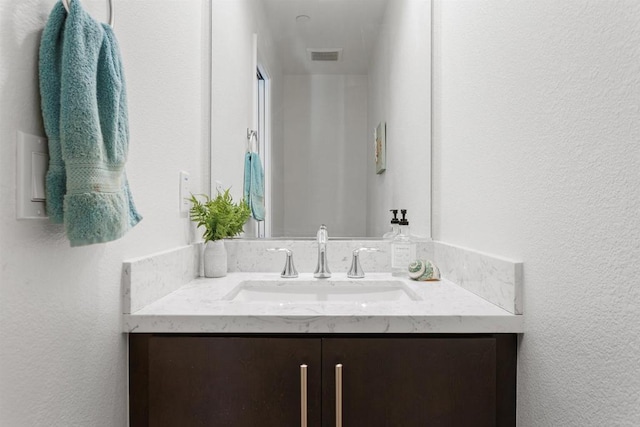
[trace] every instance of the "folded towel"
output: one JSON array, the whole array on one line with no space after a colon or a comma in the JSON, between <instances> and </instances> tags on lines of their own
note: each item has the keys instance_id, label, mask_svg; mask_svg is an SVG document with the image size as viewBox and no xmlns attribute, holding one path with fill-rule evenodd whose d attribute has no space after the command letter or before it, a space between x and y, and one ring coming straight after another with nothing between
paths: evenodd
<instances>
[{"instance_id":1,"label":"folded towel","mask_svg":"<svg viewBox=\"0 0 640 427\"><path fill-rule=\"evenodd\" d=\"M63 201L66 190L66 177L60 141L60 110L61 68L63 45L63 29L67 13L61 2L57 2L54 6L42 34L39 55L39 72L42 113L45 131L48 139L49 165L46 177L46 210L51 221L57 223L63 223Z\"/></svg>"},{"instance_id":2,"label":"folded towel","mask_svg":"<svg viewBox=\"0 0 640 427\"><path fill-rule=\"evenodd\" d=\"M50 19L55 19L50 30L43 33L40 67L41 85L47 88L42 94L44 123L51 122L48 137L55 136L55 113L59 111L59 141L62 163L50 165L47 180L47 204L57 208L62 203L65 228L72 247L111 241L121 237L142 219L134 205L124 169L128 152L129 138L126 90L119 49L111 27L94 20L83 10L79 1L72 0L66 22L60 16L63 7L57 3ZM42 83L51 75L60 75L60 91L56 99L55 88L49 90L49 83ZM66 184L62 193L60 185L66 175ZM55 52L42 52L53 45ZM61 44L63 53L59 57Z\"/></svg>"},{"instance_id":3,"label":"folded towel","mask_svg":"<svg viewBox=\"0 0 640 427\"><path fill-rule=\"evenodd\" d=\"M244 199L248 204L251 210L252 217L258 221L263 221L265 218L265 207L264 184L264 173L259 155L254 152L247 152L245 156L244 187Z\"/></svg>"}]
</instances>

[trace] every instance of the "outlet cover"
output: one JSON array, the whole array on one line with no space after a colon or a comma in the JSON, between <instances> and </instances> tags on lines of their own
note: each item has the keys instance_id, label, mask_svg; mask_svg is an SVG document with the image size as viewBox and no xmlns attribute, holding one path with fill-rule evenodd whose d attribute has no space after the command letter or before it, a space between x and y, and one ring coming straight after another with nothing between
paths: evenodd
<instances>
[{"instance_id":1,"label":"outlet cover","mask_svg":"<svg viewBox=\"0 0 640 427\"><path fill-rule=\"evenodd\" d=\"M28 134L18 131L17 136L17 204L16 213L18 219L43 219L48 218L46 214L45 197L45 179L49 161L47 140L46 138Z\"/></svg>"},{"instance_id":2,"label":"outlet cover","mask_svg":"<svg viewBox=\"0 0 640 427\"><path fill-rule=\"evenodd\" d=\"M190 203L189 199L191 194L190 179L190 174L184 171L180 171L180 185L179 189L180 206L180 213L187 214L190 208Z\"/></svg>"}]
</instances>

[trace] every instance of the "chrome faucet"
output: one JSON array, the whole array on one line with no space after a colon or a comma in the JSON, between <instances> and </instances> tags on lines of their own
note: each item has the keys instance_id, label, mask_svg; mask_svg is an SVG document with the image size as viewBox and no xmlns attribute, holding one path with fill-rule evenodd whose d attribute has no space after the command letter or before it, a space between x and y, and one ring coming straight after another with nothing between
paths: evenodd
<instances>
[{"instance_id":1,"label":"chrome faucet","mask_svg":"<svg viewBox=\"0 0 640 427\"><path fill-rule=\"evenodd\" d=\"M322 224L319 229L317 233L318 253L318 260L316 269L314 273L314 278L331 278L331 273L328 266L327 255L327 250L328 234L326 225Z\"/></svg>"}]
</instances>

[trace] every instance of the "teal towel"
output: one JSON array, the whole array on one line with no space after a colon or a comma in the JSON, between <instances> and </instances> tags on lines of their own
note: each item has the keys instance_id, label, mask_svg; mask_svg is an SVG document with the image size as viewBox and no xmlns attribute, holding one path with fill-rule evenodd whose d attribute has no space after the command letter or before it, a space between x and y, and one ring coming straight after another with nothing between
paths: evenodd
<instances>
[{"instance_id":1,"label":"teal towel","mask_svg":"<svg viewBox=\"0 0 640 427\"><path fill-rule=\"evenodd\" d=\"M126 90L119 48L111 27L93 20L82 8L79 1L71 0L69 13L65 20L63 6L59 3L55 5L44 33L41 45L40 72L43 118L49 140L59 134L59 142L54 141L52 153L59 149L62 158L49 154L51 159L47 176L47 206L54 222L63 219L71 247L106 242L120 238L142 219L134 205L124 168L128 153L129 137ZM56 91L56 77L59 81L60 91Z\"/></svg>"},{"instance_id":2,"label":"teal towel","mask_svg":"<svg viewBox=\"0 0 640 427\"><path fill-rule=\"evenodd\" d=\"M245 156L244 187L244 198L250 208L252 213L252 217L258 221L263 221L265 218L265 206L264 183L264 173L259 155L254 152L247 152Z\"/></svg>"},{"instance_id":3,"label":"teal towel","mask_svg":"<svg viewBox=\"0 0 640 427\"><path fill-rule=\"evenodd\" d=\"M43 31L40 47L39 58L39 69L41 104L45 132L48 139L49 165L46 177L46 210L51 221L57 223L63 223L63 199L66 187L66 177L60 141L60 110L61 70L63 43L63 31L67 12L59 1L54 7Z\"/></svg>"}]
</instances>

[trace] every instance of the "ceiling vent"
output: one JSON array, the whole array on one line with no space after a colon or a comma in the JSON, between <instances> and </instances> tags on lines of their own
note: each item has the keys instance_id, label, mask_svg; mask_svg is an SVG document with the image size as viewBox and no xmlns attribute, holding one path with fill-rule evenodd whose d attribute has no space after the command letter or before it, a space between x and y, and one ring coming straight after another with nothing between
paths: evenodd
<instances>
[{"instance_id":1,"label":"ceiling vent","mask_svg":"<svg viewBox=\"0 0 640 427\"><path fill-rule=\"evenodd\" d=\"M342 56L342 48L307 48L307 55L309 60L314 61L340 61Z\"/></svg>"}]
</instances>

